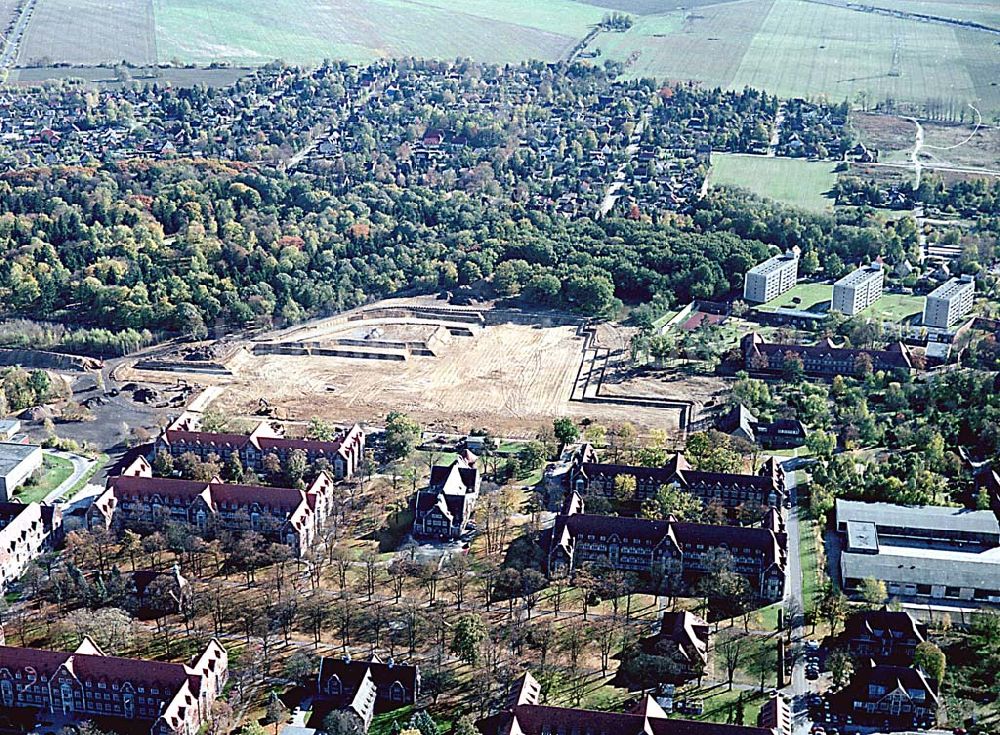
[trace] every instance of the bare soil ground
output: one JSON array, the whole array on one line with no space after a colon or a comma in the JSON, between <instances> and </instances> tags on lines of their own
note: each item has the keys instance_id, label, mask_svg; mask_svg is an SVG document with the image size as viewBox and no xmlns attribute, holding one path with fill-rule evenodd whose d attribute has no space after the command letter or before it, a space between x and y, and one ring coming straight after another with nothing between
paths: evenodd
<instances>
[{"instance_id":1,"label":"bare soil ground","mask_svg":"<svg viewBox=\"0 0 1000 735\"><path fill-rule=\"evenodd\" d=\"M902 160L899 155L894 156L891 154L912 150L915 138L915 125L910 121L899 117L868 113L854 113L851 118L854 127L861 141L869 148L877 148L880 152L880 160Z\"/></svg>"},{"instance_id":2,"label":"bare soil ground","mask_svg":"<svg viewBox=\"0 0 1000 735\"><path fill-rule=\"evenodd\" d=\"M183 373L183 378L194 384L223 388L212 406L241 415L254 414L261 396L284 411L289 420L306 420L315 416L337 422L356 421L378 423L392 410L404 411L432 430L464 432L481 426L508 436L532 436L561 415L608 425L628 421L647 431L654 428L676 431L680 412L670 408L570 401L574 383L582 359L584 342L575 325L545 326L504 323L475 328L475 337L451 336L435 348L438 357L413 357L400 361L321 356L253 355L249 343L225 364L232 375ZM608 376L614 395L669 398L704 403L720 384L715 379L654 376L611 371ZM336 324L333 320L316 322L268 337L290 343L306 340L328 341L343 336L359 337L368 329L363 321ZM630 330L616 325L600 325L596 341L612 350L626 350ZM182 373L125 369L119 378L155 382L174 382ZM396 328L377 321L388 339L423 334L426 327L401 322Z\"/></svg>"},{"instance_id":3,"label":"bare soil ground","mask_svg":"<svg viewBox=\"0 0 1000 735\"><path fill-rule=\"evenodd\" d=\"M947 165L963 166L996 170L1000 168L1000 129L989 126L983 126L978 129L969 125L947 125L935 123L923 123L925 137L921 157L925 161Z\"/></svg>"}]
</instances>

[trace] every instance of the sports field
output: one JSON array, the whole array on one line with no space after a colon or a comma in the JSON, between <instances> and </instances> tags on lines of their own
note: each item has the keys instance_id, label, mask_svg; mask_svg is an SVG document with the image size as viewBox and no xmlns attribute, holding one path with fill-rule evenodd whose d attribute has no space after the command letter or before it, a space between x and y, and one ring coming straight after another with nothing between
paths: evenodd
<instances>
[{"instance_id":1,"label":"sports field","mask_svg":"<svg viewBox=\"0 0 1000 735\"><path fill-rule=\"evenodd\" d=\"M833 200L827 194L836 182L835 163L750 155L713 153L709 180L712 187L725 185L744 188L756 194L811 211L828 212L833 210Z\"/></svg>"}]
</instances>

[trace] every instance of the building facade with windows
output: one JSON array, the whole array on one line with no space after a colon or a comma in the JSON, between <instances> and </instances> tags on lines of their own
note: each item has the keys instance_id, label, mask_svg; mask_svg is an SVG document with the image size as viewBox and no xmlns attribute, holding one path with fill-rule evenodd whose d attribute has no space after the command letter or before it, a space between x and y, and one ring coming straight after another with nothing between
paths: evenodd
<instances>
[{"instance_id":1,"label":"building facade with windows","mask_svg":"<svg viewBox=\"0 0 1000 735\"><path fill-rule=\"evenodd\" d=\"M583 444L577 451L566 474L567 490L585 496L594 492L613 497L615 490L615 480L621 476L633 477L636 482L636 500L652 499L662 487L671 486L690 492L706 504L717 502L729 509L745 505L764 507L781 507L785 496L784 472L779 462L771 458L765 461L757 475L698 471L692 468L681 453L676 453L665 466L658 468L597 462L597 455L589 444Z\"/></svg>"},{"instance_id":2,"label":"building facade with windows","mask_svg":"<svg viewBox=\"0 0 1000 735\"><path fill-rule=\"evenodd\" d=\"M481 483L481 475L473 463L476 456L470 454L466 456L460 456L450 465L439 465L432 468L428 487L418 492L415 501L413 533L416 537L447 539L457 539L467 531L478 500Z\"/></svg>"},{"instance_id":3,"label":"building facade with windows","mask_svg":"<svg viewBox=\"0 0 1000 735\"><path fill-rule=\"evenodd\" d=\"M420 695L420 674L418 666L395 662L391 657L386 662L373 654L369 660L352 659L350 655L322 658L316 684L316 694L314 700L316 709L340 709L354 714L365 731L370 725L375 713L389 711L415 704Z\"/></svg>"},{"instance_id":4,"label":"building facade with windows","mask_svg":"<svg viewBox=\"0 0 1000 735\"><path fill-rule=\"evenodd\" d=\"M79 647L72 653L0 645L0 700L5 708L35 709L39 716L51 714L83 720L103 717L123 719L134 723L133 732L148 732L152 735L195 735L211 716L211 705L226 684L228 672L228 656L220 642L213 639L192 665L133 659L105 655L90 638L85 638Z\"/></svg>"},{"instance_id":5,"label":"building facade with windows","mask_svg":"<svg viewBox=\"0 0 1000 735\"><path fill-rule=\"evenodd\" d=\"M680 587L676 591L682 594L713 568L721 551L729 554L733 571L745 577L758 596L769 601L780 600L784 595L787 543L786 534L771 527L739 527L585 514L583 498L572 492L562 513L556 518L547 559L549 574L572 574L579 566L590 563L609 566L616 569L659 577L673 572Z\"/></svg>"},{"instance_id":6,"label":"building facade with windows","mask_svg":"<svg viewBox=\"0 0 1000 735\"><path fill-rule=\"evenodd\" d=\"M951 278L933 291L926 298L923 319L924 326L942 329L947 329L955 324L970 311L973 305L975 290L975 281L973 277L968 275L964 275L959 278Z\"/></svg>"},{"instance_id":7,"label":"building facade with windows","mask_svg":"<svg viewBox=\"0 0 1000 735\"><path fill-rule=\"evenodd\" d=\"M169 425L154 445L154 452L165 451L175 458L189 452L204 460L213 454L223 461L236 451L244 468L260 472L264 469L264 459L270 454L275 456L284 464L295 450L303 452L308 463L312 465L322 460L328 462L332 476L337 479L351 478L364 458L365 434L358 424L341 431L333 441L287 438L276 432L268 422L262 422L248 435L200 431L200 415L187 411Z\"/></svg>"},{"instance_id":8,"label":"building facade with windows","mask_svg":"<svg viewBox=\"0 0 1000 735\"><path fill-rule=\"evenodd\" d=\"M868 578L884 581L889 596L908 598L923 602L951 600L984 605L1000 602L1000 527L993 511L971 511L963 508L928 506L915 507L838 500L836 504L836 526L844 540L839 562L844 590L855 590Z\"/></svg>"},{"instance_id":9,"label":"building facade with windows","mask_svg":"<svg viewBox=\"0 0 1000 735\"><path fill-rule=\"evenodd\" d=\"M826 339L814 345L767 343L757 332L744 336L741 342L745 368L753 374L780 374L785 368L785 362L794 357L801 360L803 372L808 375L829 378L837 376L858 376L868 371L903 372L909 374L914 367L909 350L902 342L894 343L883 350L846 348L837 346L832 340Z\"/></svg>"},{"instance_id":10,"label":"building facade with windows","mask_svg":"<svg viewBox=\"0 0 1000 735\"><path fill-rule=\"evenodd\" d=\"M773 257L753 267L746 273L744 288L744 299L753 303L765 303L774 299L795 286L797 280L800 250L796 247L782 254Z\"/></svg>"},{"instance_id":11,"label":"building facade with windows","mask_svg":"<svg viewBox=\"0 0 1000 735\"><path fill-rule=\"evenodd\" d=\"M95 499L87 512L88 526L140 530L161 529L171 522L192 526L207 534L223 531L241 532L254 531L275 542L288 545L296 556L300 556L311 546L333 508L334 482L322 472L305 490L223 483L217 479L209 482L169 478L152 478L148 463L143 462L137 473L109 478L105 491Z\"/></svg>"},{"instance_id":12,"label":"building facade with windows","mask_svg":"<svg viewBox=\"0 0 1000 735\"><path fill-rule=\"evenodd\" d=\"M875 262L869 265L860 267L834 283L831 310L850 316L854 316L876 302L882 296L884 281L884 270L881 263Z\"/></svg>"},{"instance_id":13,"label":"building facade with windows","mask_svg":"<svg viewBox=\"0 0 1000 735\"><path fill-rule=\"evenodd\" d=\"M15 503L0 503L0 593L6 590L7 586L21 576L33 560L57 545L62 536L62 516L59 508L34 502L25 504Z\"/></svg>"},{"instance_id":14,"label":"building facade with windows","mask_svg":"<svg viewBox=\"0 0 1000 735\"><path fill-rule=\"evenodd\" d=\"M42 467L43 461L43 453L40 446L10 442L0 441L0 502L6 502L11 499L16 489Z\"/></svg>"}]
</instances>

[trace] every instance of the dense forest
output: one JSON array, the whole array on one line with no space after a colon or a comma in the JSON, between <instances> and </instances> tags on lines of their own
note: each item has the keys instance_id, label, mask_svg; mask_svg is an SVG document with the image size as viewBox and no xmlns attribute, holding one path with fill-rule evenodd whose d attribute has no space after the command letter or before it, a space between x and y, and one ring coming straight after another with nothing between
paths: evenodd
<instances>
[{"instance_id":1,"label":"dense forest","mask_svg":"<svg viewBox=\"0 0 1000 735\"><path fill-rule=\"evenodd\" d=\"M227 330L290 321L340 310L397 292L432 292L494 276L500 295L521 295L535 303L566 307L588 314L609 314L619 300L638 304L658 296L668 304L721 296L740 287L744 271L774 248L803 247L805 269L909 251L916 241L906 219L892 227L875 227L861 219L807 214L731 192L706 196L692 216L673 214L658 221L569 219L497 203L462 192L364 184L339 197L329 193L321 178L257 172L240 166L179 161L118 167L38 169L8 174L0 182L0 299L7 315L68 322L93 328L150 330L200 336L216 324Z\"/></svg>"}]
</instances>

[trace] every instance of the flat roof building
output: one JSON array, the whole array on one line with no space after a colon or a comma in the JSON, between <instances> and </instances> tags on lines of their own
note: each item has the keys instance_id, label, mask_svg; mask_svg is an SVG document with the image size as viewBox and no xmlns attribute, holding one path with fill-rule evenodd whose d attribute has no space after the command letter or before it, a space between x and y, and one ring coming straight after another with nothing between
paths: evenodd
<instances>
[{"instance_id":1,"label":"flat roof building","mask_svg":"<svg viewBox=\"0 0 1000 735\"><path fill-rule=\"evenodd\" d=\"M744 295L745 300L756 303L766 303L792 288L796 284L799 260L799 249L795 247L782 254L773 257L755 266L748 271L745 278Z\"/></svg>"},{"instance_id":2,"label":"flat roof building","mask_svg":"<svg viewBox=\"0 0 1000 735\"><path fill-rule=\"evenodd\" d=\"M7 502L13 494L14 490L22 484L35 472L42 467L43 456L41 447L35 445L6 442L0 442L0 502Z\"/></svg>"},{"instance_id":3,"label":"flat roof building","mask_svg":"<svg viewBox=\"0 0 1000 735\"><path fill-rule=\"evenodd\" d=\"M874 303L881 297L884 283L884 270L881 263L875 262L869 265L861 267L837 281L834 285L831 310L850 316L855 315Z\"/></svg>"},{"instance_id":4,"label":"flat roof building","mask_svg":"<svg viewBox=\"0 0 1000 735\"><path fill-rule=\"evenodd\" d=\"M15 435L20 431L20 420L11 418L13 419L0 419L0 441L11 441Z\"/></svg>"},{"instance_id":5,"label":"flat roof building","mask_svg":"<svg viewBox=\"0 0 1000 735\"><path fill-rule=\"evenodd\" d=\"M846 536L839 563L844 589L855 589L867 578L883 581L889 595L930 600L959 600L983 603L1000 601L1000 525L992 511L972 511L961 508L930 506L907 507L885 503L868 503L838 500L836 504L836 528Z\"/></svg>"},{"instance_id":6,"label":"flat roof building","mask_svg":"<svg viewBox=\"0 0 1000 735\"><path fill-rule=\"evenodd\" d=\"M927 296L923 315L923 326L947 329L956 323L971 310L975 292L975 281L973 277L968 275L964 275L959 278L952 278L934 290Z\"/></svg>"}]
</instances>

